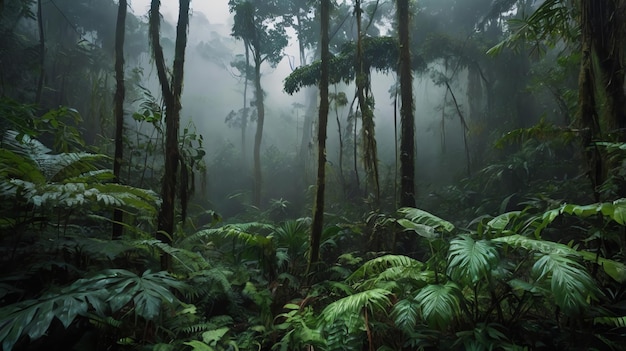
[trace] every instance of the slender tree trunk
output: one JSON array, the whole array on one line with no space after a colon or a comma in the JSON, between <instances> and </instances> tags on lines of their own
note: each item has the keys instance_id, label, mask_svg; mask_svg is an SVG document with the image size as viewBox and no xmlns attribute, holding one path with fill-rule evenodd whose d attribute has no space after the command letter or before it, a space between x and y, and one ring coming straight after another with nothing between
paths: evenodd
<instances>
[{"instance_id":1,"label":"slender tree trunk","mask_svg":"<svg viewBox=\"0 0 626 351\"><path fill-rule=\"evenodd\" d=\"M243 95L243 105L241 127L242 156L242 159L244 166L247 162L247 158L246 135L247 126L248 118L248 109L247 94L249 78L248 76L249 60L250 62L249 53L250 51L248 42L244 40L245 54L244 90Z\"/></svg>"},{"instance_id":2,"label":"slender tree trunk","mask_svg":"<svg viewBox=\"0 0 626 351\"><path fill-rule=\"evenodd\" d=\"M329 46L329 22L330 0L321 0L321 60L320 95L319 123L318 130L318 153L317 176L315 205L313 213L313 219L310 244L310 251L308 271L312 269L313 265L319 261L321 239L323 228L324 204L325 183L326 151L327 126L329 107L329 61L330 57Z\"/></svg>"},{"instance_id":3,"label":"slender tree trunk","mask_svg":"<svg viewBox=\"0 0 626 351\"><path fill-rule=\"evenodd\" d=\"M401 187L400 206L407 207L415 207L415 157L414 153L415 147L415 128L413 102L412 77L410 48L409 27L409 0L397 0L398 27L400 52L399 51L400 65L401 103L401 142L400 149Z\"/></svg>"},{"instance_id":4,"label":"slender tree trunk","mask_svg":"<svg viewBox=\"0 0 626 351\"><path fill-rule=\"evenodd\" d=\"M253 205L257 207L261 206L262 173L261 168L260 152L262 140L265 112L264 107L264 98L261 83L261 76L260 69L262 61L260 50L260 44L254 43L255 47L254 53L255 69L255 87L257 115L257 126L256 130L253 154L254 160L254 177L253 200Z\"/></svg>"},{"instance_id":5,"label":"slender tree trunk","mask_svg":"<svg viewBox=\"0 0 626 351\"><path fill-rule=\"evenodd\" d=\"M346 194L346 183L343 171L344 145L343 137L340 118L338 111L339 105L337 101L338 97L337 89L335 84L335 92L334 107L337 126L339 146L339 160L338 164L340 181L342 190L344 197Z\"/></svg>"},{"instance_id":6,"label":"slender tree trunk","mask_svg":"<svg viewBox=\"0 0 626 351\"><path fill-rule=\"evenodd\" d=\"M163 52L159 39L160 16L159 12L160 0L152 0L150 15L150 34L157 73L165 102L166 114L165 166L165 171L161 188L162 203L158 218L158 227L156 238L165 244L171 244L173 239L175 224L175 204L177 171L180 160L178 145L179 122L180 118L182 86L183 84L185 51L187 40L187 31L189 20L189 8L190 0L179 0L180 7L177 27L174 60L172 71L171 84L167 76ZM164 254L161 261L162 270L167 270L171 269L171 258Z\"/></svg>"},{"instance_id":7,"label":"slender tree trunk","mask_svg":"<svg viewBox=\"0 0 626 351\"><path fill-rule=\"evenodd\" d=\"M36 97L35 104L39 104L41 101L44 82L45 74L45 40L43 24L42 0L38 0L37 5L37 19L39 35L39 61L40 68L38 80L37 84Z\"/></svg>"},{"instance_id":8,"label":"slender tree trunk","mask_svg":"<svg viewBox=\"0 0 626 351\"><path fill-rule=\"evenodd\" d=\"M374 188L375 205L378 206L380 199L380 190L378 166L377 151L377 145L375 137L375 128L372 109L367 98L367 94L366 90L369 86L369 74L370 76L369 67L365 67L363 52L361 17L362 12L360 4L361 0L356 0L355 5L355 10L357 21L357 41L356 64L356 82L359 107L361 111L362 124L363 160L365 169L367 173L367 178L369 182Z\"/></svg>"},{"instance_id":9,"label":"slender tree trunk","mask_svg":"<svg viewBox=\"0 0 626 351\"><path fill-rule=\"evenodd\" d=\"M115 46L115 67L116 89L114 99L115 129L115 134L114 141L115 147L113 165L113 173L115 178L115 182L120 182L120 175L123 157L123 143L124 107L125 91L124 68L124 54L125 26L127 11L127 0L119 0L116 29ZM119 239L122 235L123 225L122 227L123 213L120 209L115 209L113 215L112 239Z\"/></svg>"}]
</instances>

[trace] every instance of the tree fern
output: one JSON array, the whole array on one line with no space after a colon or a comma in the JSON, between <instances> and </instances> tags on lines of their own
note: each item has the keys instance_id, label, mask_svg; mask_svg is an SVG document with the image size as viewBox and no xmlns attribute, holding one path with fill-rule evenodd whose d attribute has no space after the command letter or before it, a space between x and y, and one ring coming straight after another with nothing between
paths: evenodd
<instances>
[{"instance_id":1,"label":"tree fern","mask_svg":"<svg viewBox=\"0 0 626 351\"><path fill-rule=\"evenodd\" d=\"M484 240L475 240L467 235L463 235L458 238L451 241L448 256L449 265L448 266L448 273L454 279L458 281L468 281L474 284L480 280L487 278L489 273L497 264L499 260L497 251L491 242Z\"/></svg>"}]
</instances>

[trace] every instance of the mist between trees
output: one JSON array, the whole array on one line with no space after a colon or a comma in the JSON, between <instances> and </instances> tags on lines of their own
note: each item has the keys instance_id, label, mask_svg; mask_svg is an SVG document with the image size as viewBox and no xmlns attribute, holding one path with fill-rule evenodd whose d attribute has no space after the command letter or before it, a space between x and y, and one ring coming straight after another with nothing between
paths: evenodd
<instances>
[{"instance_id":1,"label":"mist between trees","mask_svg":"<svg viewBox=\"0 0 626 351\"><path fill-rule=\"evenodd\" d=\"M219 1L97 0L0 0L0 254L4 268L0 278L0 338L3 350L71 349L236 350L492 350L621 350L626 323L624 307L626 202L624 56L626 6L623 1L501 0L223 0Z\"/></svg>"}]
</instances>

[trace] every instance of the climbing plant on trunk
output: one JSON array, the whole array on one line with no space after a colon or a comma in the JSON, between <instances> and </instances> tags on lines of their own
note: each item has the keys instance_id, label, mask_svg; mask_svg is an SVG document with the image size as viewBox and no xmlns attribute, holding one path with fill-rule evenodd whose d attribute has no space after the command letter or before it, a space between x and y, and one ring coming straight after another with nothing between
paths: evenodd
<instances>
[{"instance_id":1,"label":"climbing plant on trunk","mask_svg":"<svg viewBox=\"0 0 626 351\"><path fill-rule=\"evenodd\" d=\"M309 261L309 270L319 259L319 251L323 227L325 181L326 151L327 126L329 107L329 63L330 59L329 44L329 24L330 0L322 0L320 13L321 17L321 70L319 87L320 91L319 125L318 128L318 160L317 171L316 194L311 236L311 247Z\"/></svg>"},{"instance_id":2,"label":"climbing plant on trunk","mask_svg":"<svg viewBox=\"0 0 626 351\"><path fill-rule=\"evenodd\" d=\"M171 244L175 225L175 206L177 173L180 157L178 137L181 106L181 99L184 71L185 50L187 42L187 30L189 22L189 10L190 0L180 0L178 22L177 26L174 59L171 76L168 77L163 51L160 41L160 0L152 0L149 17L150 33L150 38L152 45L152 50L166 110L165 170L161 188L162 204L159 214L156 238L164 243ZM162 269L167 270L171 264L169 256L163 255L161 263Z\"/></svg>"}]
</instances>

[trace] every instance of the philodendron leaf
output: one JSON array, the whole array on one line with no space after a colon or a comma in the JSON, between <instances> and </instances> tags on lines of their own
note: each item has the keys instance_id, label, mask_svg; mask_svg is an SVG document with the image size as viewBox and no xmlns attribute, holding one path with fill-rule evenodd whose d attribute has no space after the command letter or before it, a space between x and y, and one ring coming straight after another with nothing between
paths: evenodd
<instances>
[{"instance_id":1,"label":"philodendron leaf","mask_svg":"<svg viewBox=\"0 0 626 351\"><path fill-rule=\"evenodd\" d=\"M415 232L419 235L428 239L433 239L439 236L435 231L434 227L428 225L415 223L409 220L405 219L398 219L397 222L402 226L408 230L411 230Z\"/></svg>"},{"instance_id":2,"label":"philodendron leaf","mask_svg":"<svg viewBox=\"0 0 626 351\"><path fill-rule=\"evenodd\" d=\"M455 228L453 224L434 215L428 212L415 208L406 207L398 209L398 212L404 216L404 218L416 224L420 224L432 227L436 230L439 230L445 232L451 232Z\"/></svg>"},{"instance_id":3,"label":"philodendron leaf","mask_svg":"<svg viewBox=\"0 0 626 351\"><path fill-rule=\"evenodd\" d=\"M601 265L607 275L614 279L618 282L622 283L626 282L626 265L618 261L600 257L596 253L576 250L566 245L550 241L531 239L521 235L516 234L508 236L492 239L492 241L501 242L514 247L520 247L529 250L537 251L546 254L554 253L562 255L568 255L580 257L584 260Z\"/></svg>"},{"instance_id":4,"label":"philodendron leaf","mask_svg":"<svg viewBox=\"0 0 626 351\"><path fill-rule=\"evenodd\" d=\"M454 319L458 316L459 310L459 302L458 295L460 292L458 286L452 282L448 282L444 284L436 284L428 285L420 290L414 299L419 303L423 319L432 327L442 330L446 329Z\"/></svg>"},{"instance_id":5,"label":"philodendron leaf","mask_svg":"<svg viewBox=\"0 0 626 351\"><path fill-rule=\"evenodd\" d=\"M497 263L499 259L497 251L495 247L490 241L482 240L475 240L467 235L463 235L458 238L451 241L448 257L449 262L448 271L451 277L457 281L466 280L475 283L485 278Z\"/></svg>"}]
</instances>

